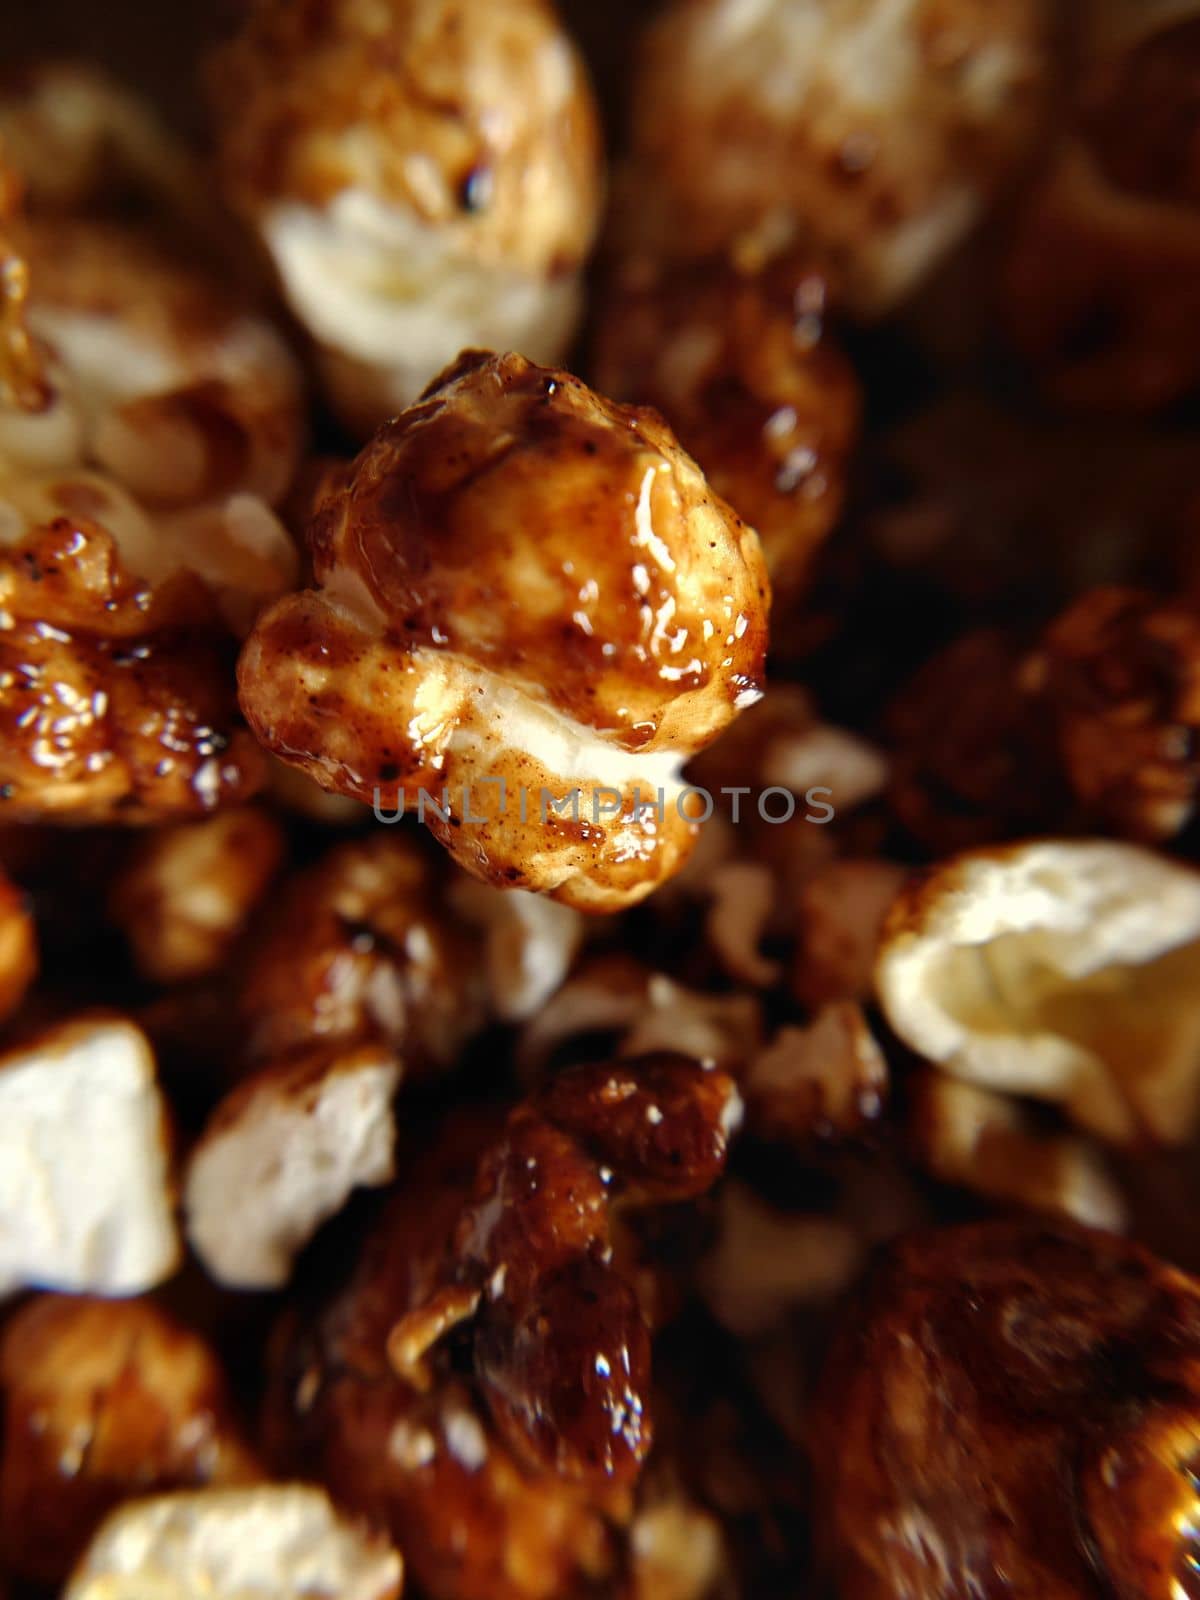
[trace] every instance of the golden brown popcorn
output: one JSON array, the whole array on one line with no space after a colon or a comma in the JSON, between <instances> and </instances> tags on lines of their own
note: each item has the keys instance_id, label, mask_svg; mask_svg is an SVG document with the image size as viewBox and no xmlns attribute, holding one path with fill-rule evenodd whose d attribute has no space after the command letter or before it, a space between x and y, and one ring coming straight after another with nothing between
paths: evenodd
<instances>
[{"instance_id":1,"label":"golden brown popcorn","mask_svg":"<svg viewBox=\"0 0 1200 1600\"><path fill-rule=\"evenodd\" d=\"M63 1592L64 1600L143 1600L152 1593L159 1600L202 1600L213 1595L271 1600L309 1600L316 1596L336 1596L338 1600L398 1600L403 1576L402 1556L378 1535L340 1515L324 1492L302 1484L276 1484L234 1489L209 1488L138 1499L112 1513L98 1531Z\"/></svg>"},{"instance_id":2,"label":"golden brown popcorn","mask_svg":"<svg viewBox=\"0 0 1200 1600\"><path fill-rule=\"evenodd\" d=\"M0 870L0 1021L6 1020L18 1007L27 989L37 975L38 963L37 940L33 920L20 892L4 873Z\"/></svg>"},{"instance_id":3,"label":"golden brown popcorn","mask_svg":"<svg viewBox=\"0 0 1200 1600\"><path fill-rule=\"evenodd\" d=\"M31 273L28 318L32 333L48 350L51 382L60 374L55 407L38 432L30 419L5 442L31 464L62 465L82 459L111 474L141 499L157 504L186 504L239 489L277 504L293 480L303 443L303 400L298 369L280 334L238 297L171 252L149 230L92 219L32 217L17 225L14 237Z\"/></svg>"},{"instance_id":4,"label":"golden brown popcorn","mask_svg":"<svg viewBox=\"0 0 1200 1600\"><path fill-rule=\"evenodd\" d=\"M409 835L381 830L369 837L342 843L285 884L272 919L256 943L244 977L239 1005L247 1028L246 1053L254 1060L269 1061L306 1046L382 1039L398 1049L410 1074L452 1066L466 1040L484 1024L486 1000L478 940L443 905L442 877L424 849Z\"/></svg>"},{"instance_id":5,"label":"golden brown popcorn","mask_svg":"<svg viewBox=\"0 0 1200 1600\"><path fill-rule=\"evenodd\" d=\"M1007 268L1006 299L1014 338L1053 397L1071 408L1127 414L1154 411L1194 392L1200 375L1200 163L1195 152L1200 115L1196 104L1195 76L1200 53L1200 11L1193 3L1138 4L1131 0L1085 0L1070 11L1078 34L1068 126L1018 225Z\"/></svg>"},{"instance_id":6,"label":"golden brown popcorn","mask_svg":"<svg viewBox=\"0 0 1200 1600\"><path fill-rule=\"evenodd\" d=\"M179 1264L180 1246L174 1222L167 1109L157 1082L154 1056L145 1035L120 1016L97 1016L56 1025L24 1039L0 1057L0 1297L32 1285L121 1295L142 1292L167 1279Z\"/></svg>"},{"instance_id":7,"label":"golden brown popcorn","mask_svg":"<svg viewBox=\"0 0 1200 1600\"><path fill-rule=\"evenodd\" d=\"M594 1494L632 1488L651 1445L653 1422L649 1409L650 1333L642 1305L612 1246L617 1207L676 1204L702 1196L721 1176L743 1106L732 1078L717 1068L667 1053L565 1069L538 1088L509 1115L503 1134L486 1149L437 1276L420 1303L389 1334L388 1354L399 1373L420 1384L426 1354L453 1328L468 1336L472 1370L497 1431L519 1461L585 1486Z\"/></svg>"},{"instance_id":8,"label":"golden brown popcorn","mask_svg":"<svg viewBox=\"0 0 1200 1600\"><path fill-rule=\"evenodd\" d=\"M148 1301L41 1295L26 1303L7 1325L0 1343L0 1377L4 1391L4 1447L0 1465L0 1545L6 1565L26 1577L49 1583L63 1578L105 1514L126 1497L175 1486L252 1482L261 1474L234 1421L222 1372L205 1343Z\"/></svg>"},{"instance_id":9,"label":"golden brown popcorn","mask_svg":"<svg viewBox=\"0 0 1200 1600\"><path fill-rule=\"evenodd\" d=\"M209 583L235 627L245 628L258 606L289 588L299 574L295 547L271 508L285 496L298 465L304 434L303 398L298 370L281 337L269 324L138 228L91 220L34 218L13 225L12 238L30 274L25 320L44 361L49 402L36 410L9 408L0 414L0 454L13 474L23 471L46 492L50 480L78 473L85 483L95 474L133 499L143 515L136 529L131 507L122 550L137 576L159 583L181 568Z\"/></svg>"},{"instance_id":10,"label":"golden brown popcorn","mask_svg":"<svg viewBox=\"0 0 1200 1600\"><path fill-rule=\"evenodd\" d=\"M821 276L784 260L755 275L719 261L671 268L633 260L619 272L600 322L594 372L597 388L619 400L655 406L665 416L686 449L698 460L712 486L759 532L778 613L785 616L805 590L816 554L835 525L842 507L848 461L858 432L859 400L854 373L826 330L827 292Z\"/></svg>"},{"instance_id":11,"label":"golden brown popcorn","mask_svg":"<svg viewBox=\"0 0 1200 1600\"><path fill-rule=\"evenodd\" d=\"M297 572L294 547L261 494L282 494L299 448L298 388L290 360L276 337L130 231L43 221L15 225L37 268L30 288L24 256L6 277L5 369L26 373L0 408L0 810L13 820L130 821L201 814L252 794L263 780L264 758L240 723L230 678L231 628L246 625L258 604L284 590ZM38 363L31 376L22 355Z\"/></svg>"},{"instance_id":12,"label":"golden brown popcorn","mask_svg":"<svg viewBox=\"0 0 1200 1600\"><path fill-rule=\"evenodd\" d=\"M650 28L634 96L633 171L618 214L622 233L655 255L692 257L728 248L754 259L797 246L823 267L856 313L875 316L905 298L982 214L1025 155L1037 125L1048 63L1044 13L1037 0L834 0L826 5L779 0L677 0Z\"/></svg>"},{"instance_id":13,"label":"golden brown popcorn","mask_svg":"<svg viewBox=\"0 0 1200 1600\"><path fill-rule=\"evenodd\" d=\"M157 982L170 983L201 977L218 970L271 884L284 856L284 837L278 822L264 810L230 809L206 820L153 830L140 838L113 884L109 896L110 916L129 941L139 972Z\"/></svg>"},{"instance_id":14,"label":"golden brown popcorn","mask_svg":"<svg viewBox=\"0 0 1200 1600\"><path fill-rule=\"evenodd\" d=\"M275 265L290 306L314 339L327 386L337 409L362 435L406 405L465 346L517 348L542 361L560 361L569 347L580 309L580 273L598 223L602 161L595 113L581 64L549 5L537 0L344 0L319 8L278 0L256 0L243 29L214 62L211 81L226 195L258 231Z\"/></svg>"},{"instance_id":15,"label":"golden brown popcorn","mask_svg":"<svg viewBox=\"0 0 1200 1600\"><path fill-rule=\"evenodd\" d=\"M1187 1594L1196 1566L1196 1449L1200 1431L1197 1360L1200 1349L1200 1285L1137 1247L1107 1234L1052 1223L994 1223L913 1235L890 1250L849 1312L820 1384L811 1442L818 1499L814 1520L837 1593L857 1600L955 1600L967 1594L1037 1596L1041 1600L1167 1600Z\"/></svg>"},{"instance_id":16,"label":"golden brown popcorn","mask_svg":"<svg viewBox=\"0 0 1200 1600\"><path fill-rule=\"evenodd\" d=\"M212 1277L229 1288L275 1288L287 1283L295 1257L323 1222L341 1208L355 1187L382 1186L394 1176L392 1102L401 1078L401 1064L386 1047L371 1044L328 1046L294 1054L242 1080L216 1107L188 1161L183 1190L189 1242Z\"/></svg>"},{"instance_id":17,"label":"golden brown popcorn","mask_svg":"<svg viewBox=\"0 0 1200 1600\"><path fill-rule=\"evenodd\" d=\"M582 909L614 911L643 897L681 865L696 834L681 765L759 696L766 637L767 582L757 538L716 496L655 414L613 406L566 373L537 368L520 357L467 354L410 410L382 428L317 512L310 534L316 587L279 602L258 621L238 665L242 705L262 743L330 788L392 811L400 800L423 816L460 865L488 882L543 891Z\"/></svg>"},{"instance_id":18,"label":"golden brown popcorn","mask_svg":"<svg viewBox=\"0 0 1200 1600\"><path fill-rule=\"evenodd\" d=\"M883 932L876 973L878 997L891 1027L912 1050L966 1083L1057 1102L1078 1125L1111 1141L1187 1142L1200 1116L1200 872L1134 845L1108 841L1049 839L962 854L912 879L895 901Z\"/></svg>"},{"instance_id":19,"label":"golden brown popcorn","mask_svg":"<svg viewBox=\"0 0 1200 1600\"><path fill-rule=\"evenodd\" d=\"M1200 613L1142 591L1112 587L1090 590L1055 620L1022 666L1019 681L1022 692L1033 700L1072 800L1082 818L1123 835L1150 842L1168 839L1181 831L1193 817L1200 778ZM1029 773L1014 778L1028 785Z\"/></svg>"}]
</instances>

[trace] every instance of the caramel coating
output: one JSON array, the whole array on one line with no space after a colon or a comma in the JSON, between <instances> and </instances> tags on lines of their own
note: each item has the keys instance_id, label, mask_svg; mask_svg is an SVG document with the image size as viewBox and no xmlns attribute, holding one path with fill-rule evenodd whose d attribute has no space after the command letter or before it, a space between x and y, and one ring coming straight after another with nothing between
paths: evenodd
<instances>
[{"instance_id":1,"label":"caramel coating","mask_svg":"<svg viewBox=\"0 0 1200 1600\"><path fill-rule=\"evenodd\" d=\"M1079 55L1070 123L1020 219L1007 267L1006 302L1012 335L1051 396L1073 409L1126 414L1152 412L1194 391L1200 376L1200 161L1197 157L1196 69L1200 56L1200 20L1194 5L1113 6L1110 0L1086 0L1076 11Z\"/></svg>"},{"instance_id":2,"label":"caramel coating","mask_svg":"<svg viewBox=\"0 0 1200 1600\"><path fill-rule=\"evenodd\" d=\"M520 357L467 354L410 411L383 427L317 511L309 534L316 587L280 602L258 621L238 664L242 706L262 743L328 788L391 808L397 793L416 809L423 788L450 813L425 815L460 865L489 882L550 892L584 909L615 910L643 896L681 864L696 831L678 798L682 759L712 740L759 691L766 641L767 582L757 537L717 498L656 414L613 406L564 372L539 369ZM659 787L666 796L662 819L649 813Z\"/></svg>"},{"instance_id":3,"label":"caramel coating","mask_svg":"<svg viewBox=\"0 0 1200 1600\"><path fill-rule=\"evenodd\" d=\"M821 264L855 311L870 316L887 310L910 293L979 216L1021 160L1035 132L1047 64L1042 7L1034 0L837 0L821 5L798 5L789 0L676 0L650 28L634 94L632 178L618 213L619 231L654 254L693 256L728 249L756 258L796 245Z\"/></svg>"},{"instance_id":4,"label":"caramel coating","mask_svg":"<svg viewBox=\"0 0 1200 1600\"><path fill-rule=\"evenodd\" d=\"M0 414L0 806L12 820L133 821L200 814L251 795L265 779L265 759L240 723L232 685L230 628L246 623L257 605L285 590L296 572L295 550L266 502L282 494L294 470L301 434L299 379L278 337L134 229L41 218L15 225L21 293L13 301L41 367L39 392L14 388Z\"/></svg>"},{"instance_id":5,"label":"caramel coating","mask_svg":"<svg viewBox=\"0 0 1200 1600\"><path fill-rule=\"evenodd\" d=\"M398 1320L425 1301L437 1277L470 1184L476 1160L492 1131L487 1121L459 1119L442 1129L425 1151L402 1163L407 1178L373 1232L349 1285L317 1319L294 1315L281 1331L266 1419L274 1456L281 1470L303 1458L343 1504L386 1527L403 1550L413 1581L434 1600L551 1600L610 1574L614 1559L603 1511L578 1484L518 1465L469 1386L442 1356L424 1392L398 1376L387 1357L388 1336Z\"/></svg>"},{"instance_id":6,"label":"caramel coating","mask_svg":"<svg viewBox=\"0 0 1200 1600\"><path fill-rule=\"evenodd\" d=\"M127 571L108 523L121 516L126 501L96 479L66 479L46 489L43 509L34 504L24 538L0 549L0 815L8 820L145 821L156 817L198 815L251 796L265 779L265 760L239 718L231 679L232 643L206 617L207 607L189 581L155 594Z\"/></svg>"},{"instance_id":7,"label":"caramel coating","mask_svg":"<svg viewBox=\"0 0 1200 1600\"><path fill-rule=\"evenodd\" d=\"M226 195L262 232L297 316L316 338L335 403L363 434L405 404L466 344L512 345L546 361L564 356L579 309L578 277L599 219L602 159L596 114L581 63L546 0L339 0L323 5L257 0L241 32L214 61L211 82Z\"/></svg>"},{"instance_id":8,"label":"caramel coating","mask_svg":"<svg viewBox=\"0 0 1200 1600\"><path fill-rule=\"evenodd\" d=\"M718 260L672 270L631 262L619 276L604 311L597 338L595 377L599 390L620 400L655 406L667 419L686 449L697 459L713 488L756 529L762 542L778 616L803 595L815 555L836 524L843 503L847 466L858 432L859 398L855 375L824 326L828 296L821 276L787 260L759 274L742 273Z\"/></svg>"},{"instance_id":9,"label":"caramel coating","mask_svg":"<svg viewBox=\"0 0 1200 1600\"><path fill-rule=\"evenodd\" d=\"M481 957L474 937L443 908L439 873L410 837L381 833L338 846L286 884L271 922L256 942L243 983L239 1005L247 1027L246 1049L254 1060L270 1060L309 1045L376 1039L397 1045L410 1075L452 1066L465 1042L484 1022L485 1004Z\"/></svg>"},{"instance_id":10,"label":"caramel coating","mask_svg":"<svg viewBox=\"0 0 1200 1600\"><path fill-rule=\"evenodd\" d=\"M148 1301L41 1295L25 1304L8 1324L0 1341L0 1372L5 1398L4 1446L0 1475L0 1545L6 1565L26 1577L49 1583L63 1578L106 1513L127 1496L168 1488L252 1482L261 1475L233 1420L222 1374L207 1345Z\"/></svg>"},{"instance_id":11,"label":"caramel coating","mask_svg":"<svg viewBox=\"0 0 1200 1600\"><path fill-rule=\"evenodd\" d=\"M967 1593L988 1600L1020 1595L1043 1600L1174 1600L1195 1590L1196 1443L1200 1440L1200 1285L1131 1244L1070 1226L999 1222L912 1236L894 1246L872 1276L837 1340L818 1392L813 1441L818 1520L839 1594L857 1600L955 1600Z\"/></svg>"},{"instance_id":12,"label":"caramel coating","mask_svg":"<svg viewBox=\"0 0 1200 1600\"><path fill-rule=\"evenodd\" d=\"M48 353L55 402L39 433L28 419L19 432L10 421L0 435L0 447L34 466L54 467L83 462L109 474L143 502L167 509L246 492L275 505L294 478L304 440L303 394L298 370L279 334L217 283L167 250L148 229L83 218L31 217L13 227L14 244L27 263L30 285L28 319L31 332Z\"/></svg>"},{"instance_id":13,"label":"caramel coating","mask_svg":"<svg viewBox=\"0 0 1200 1600\"><path fill-rule=\"evenodd\" d=\"M731 1077L682 1057L663 1055L565 1070L511 1115L504 1135L480 1161L473 1196L459 1219L441 1288L394 1330L388 1345L393 1358L412 1349L436 1308L453 1306L453 1321L473 1319L473 1366L496 1427L516 1458L597 1491L632 1486L651 1445L649 1330L633 1289L612 1260L611 1214L614 1197L630 1205L691 1200L713 1186L723 1171L730 1134L740 1120L741 1104Z\"/></svg>"}]
</instances>

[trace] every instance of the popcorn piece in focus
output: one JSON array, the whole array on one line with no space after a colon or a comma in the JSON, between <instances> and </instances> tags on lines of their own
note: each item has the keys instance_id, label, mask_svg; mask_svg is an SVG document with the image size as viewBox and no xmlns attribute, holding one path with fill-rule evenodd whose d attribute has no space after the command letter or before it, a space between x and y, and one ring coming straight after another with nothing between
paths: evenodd
<instances>
[{"instance_id":1,"label":"popcorn piece in focus","mask_svg":"<svg viewBox=\"0 0 1200 1600\"><path fill-rule=\"evenodd\" d=\"M392 1179L395 1132L391 1105L401 1077L399 1062L387 1050L371 1046L316 1050L265 1069L240 1083L217 1107L189 1160L183 1187L189 1241L214 1279L235 1288L275 1288L288 1282L295 1256L325 1220L337 1212L356 1186L379 1186Z\"/></svg>"},{"instance_id":2,"label":"popcorn piece in focus","mask_svg":"<svg viewBox=\"0 0 1200 1600\"><path fill-rule=\"evenodd\" d=\"M653 255L700 255L729 248L754 260L795 246L820 263L856 313L884 313L911 292L981 215L1024 157L1036 132L1049 62L1043 8L1034 0L865 0L797 4L794 0L677 0L650 28L634 93L633 172L617 213L621 232Z\"/></svg>"},{"instance_id":3,"label":"popcorn piece in focus","mask_svg":"<svg viewBox=\"0 0 1200 1600\"><path fill-rule=\"evenodd\" d=\"M381 1040L398 1048L410 1077L453 1066L465 1042L485 1024L486 998L476 937L445 908L441 874L412 837L381 832L341 844L284 884L275 913L249 957L240 998L249 1058L266 1062L311 1045Z\"/></svg>"},{"instance_id":4,"label":"popcorn piece in focus","mask_svg":"<svg viewBox=\"0 0 1200 1600\"><path fill-rule=\"evenodd\" d=\"M179 1243L172 1215L165 1106L156 1083L154 1057L141 1031L122 1018L98 1018L55 1026L0 1058L0 1294L35 1285L113 1294L140 1293L170 1276L179 1261Z\"/></svg>"},{"instance_id":5,"label":"popcorn piece in focus","mask_svg":"<svg viewBox=\"0 0 1200 1600\"><path fill-rule=\"evenodd\" d=\"M219 1593L223 1600L312 1600L321 1595L342 1600L398 1600L403 1576L402 1557L383 1540L340 1516L322 1490L297 1484L275 1484L243 1489L211 1489L138 1499L118 1510L102 1526L64 1591L64 1600L202 1600Z\"/></svg>"},{"instance_id":6,"label":"popcorn piece in focus","mask_svg":"<svg viewBox=\"0 0 1200 1600\"><path fill-rule=\"evenodd\" d=\"M337 0L318 15L287 0L257 0L242 31L215 60L211 85L226 194L267 245L291 308L313 337L329 394L348 424L363 435L414 400L426 384L465 347L516 348L543 362L563 359L581 307L580 275L597 225L601 199L601 153L596 115L581 64L549 5L538 0Z\"/></svg>"},{"instance_id":7,"label":"popcorn piece in focus","mask_svg":"<svg viewBox=\"0 0 1200 1600\"><path fill-rule=\"evenodd\" d=\"M0 870L0 1021L6 1020L18 1007L26 991L36 976L38 967L37 939L33 919L18 888Z\"/></svg>"},{"instance_id":8,"label":"popcorn piece in focus","mask_svg":"<svg viewBox=\"0 0 1200 1600\"><path fill-rule=\"evenodd\" d=\"M1009 1592L1062 1600L1185 1594L1195 1552L1196 1486L1193 1473L1200 1423L1197 1374L1200 1284L1109 1233L1031 1222L1002 1222L916 1234L897 1244L877 1266L847 1317L819 1385L811 1444L818 1498L813 1519L837 1593L865 1600Z\"/></svg>"},{"instance_id":9,"label":"popcorn piece in focus","mask_svg":"<svg viewBox=\"0 0 1200 1600\"><path fill-rule=\"evenodd\" d=\"M162 983L179 982L211 974L220 967L274 878L284 854L284 837L278 822L264 810L229 810L202 821L157 829L141 837L110 891L110 916L128 939L141 975Z\"/></svg>"},{"instance_id":10,"label":"popcorn piece in focus","mask_svg":"<svg viewBox=\"0 0 1200 1600\"><path fill-rule=\"evenodd\" d=\"M826 289L820 276L786 261L758 274L741 273L721 262L674 269L633 261L619 275L600 322L595 373L597 388L617 399L652 406L660 410L714 487L760 534L778 618L802 598L816 554L841 515L848 461L858 432L859 400L855 374L826 329Z\"/></svg>"},{"instance_id":11,"label":"popcorn piece in focus","mask_svg":"<svg viewBox=\"0 0 1200 1600\"><path fill-rule=\"evenodd\" d=\"M957 1077L986 1088L1055 1101L1081 1126L1111 1141L1187 1142L1200 1116L1200 873L1149 851L1117 842L1050 840L962 854L915 879L901 892L886 922L876 973L878 997L891 1026L908 1047Z\"/></svg>"},{"instance_id":12,"label":"popcorn piece in focus","mask_svg":"<svg viewBox=\"0 0 1200 1600\"><path fill-rule=\"evenodd\" d=\"M155 1489L255 1481L262 1474L234 1424L224 1378L207 1345L150 1302L41 1295L26 1303L6 1326L0 1345L0 1375L5 1390L4 1450L0 1470L0 1545L6 1565L28 1578L51 1584L64 1578L102 1518L125 1497Z\"/></svg>"},{"instance_id":13,"label":"popcorn piece in focus","mask_svg":"<svg viewBox=\"0 0 1200 1600\"><path fill-rule=\"evenodd\" d=\"M767 582L757 537L719 500L655 414L612 406L565 373L536 368L522 357L468 353L407 413L382 428L317 512L310 535L317 587L282 601L260 618L238 665L242 706L264 745L333 790L390 807L398 795L415 810L426 790L425 819L459 864L486 882L547 892L580 909L612 912L641 899L682 864L697 831L682 795L681 765L759 696L766 639Z\"/></svg>"},{"instance_id":14,"label":"popcorn piece in focus","mask_svg":"<svg viewBox=\"0 0 1200 1600\"><path fill-rule=\"evenodd\" d=\"M1072 408L1124 415L1156 411L1196 391L1200 370L1200 165L1197 153L1200 114L1194 84L1200 55L1200 7L1188 0L1140 4L1125 0L1083 0L1071 10L1077 33L1069 118L1059 146L1023 211L1007 266L1006 301L1012 334L1052 397Z\"/></svg>"}]
</instances>

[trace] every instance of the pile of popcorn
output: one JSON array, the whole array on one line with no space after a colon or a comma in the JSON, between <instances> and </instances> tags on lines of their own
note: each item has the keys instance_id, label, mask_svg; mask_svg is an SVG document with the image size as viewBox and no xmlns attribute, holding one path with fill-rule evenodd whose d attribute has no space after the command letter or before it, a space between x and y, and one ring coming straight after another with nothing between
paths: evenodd
<instances>
[{"instance_id":1,"label":"pile of popcorn","mask_svg":"<svg viewBox=\"0 0 1200 1600\"><path fill-rule=\"evenodd\" d=\"M0 1595L40 1600L627 1600L1159 1600L1193 1593L1200 1559L1200 1239L1193 1155L1200 1136L1200 15L1196 0L674 0L614 7L603 52L587 8L533 0L250 0L196 72L209 138L185 147L130 90L88 65L46 60L0 81Z\"/></svg>"}]
</instances>

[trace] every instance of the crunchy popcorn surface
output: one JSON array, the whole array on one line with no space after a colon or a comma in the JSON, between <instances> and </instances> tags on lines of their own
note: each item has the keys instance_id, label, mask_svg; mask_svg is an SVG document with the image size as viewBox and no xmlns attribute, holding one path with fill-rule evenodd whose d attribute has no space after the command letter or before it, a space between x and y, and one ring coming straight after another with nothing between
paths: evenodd
<instances>
[{"instance_id":1,"label":"crunchy popcorn surface","mask_svg":"<svg viewBox=\"0 0 1200 1600\"><path fill-rule=\"evenodd\" d=\"M757 538L716 496L655 414L614 407L565 373L537 368L518 356L465 355L411 410L384 427L318 509L310 532L316 588L284 600L259 620L238 668L243 708L262 742L328 787L366 801L442 796L450 816L429 813L432 827L462 866L493 883L548 891L585 909L613 910L642 896L682 863L695 831L678 799L682 760L717 735L759 693L765 644L767 583ZM651 807L661 786L667 796L662 818L641 813L638 793Z\"/></svg>"}]
</instances>

